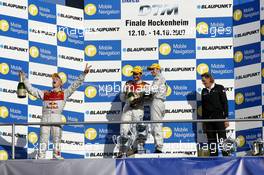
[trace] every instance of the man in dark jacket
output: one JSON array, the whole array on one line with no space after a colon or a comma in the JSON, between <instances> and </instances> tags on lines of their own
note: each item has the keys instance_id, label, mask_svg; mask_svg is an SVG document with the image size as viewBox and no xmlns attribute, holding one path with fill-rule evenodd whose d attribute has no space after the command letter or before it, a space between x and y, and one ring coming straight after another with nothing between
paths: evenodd
<instances>
[{"instance_id":1,"label":"man in dark jacket","mask_svg":"<svg viewBox=\"0 0 264 175\"><path fill-rule=\"evenodd\" d=\"M205 87L206 88L203 88L201 96L202 96L202 115L204 119L223 119L228 118L228 101L226 95L225 89L222 85L218 84L215 84L214 79L211 74L207 73L205 73L201 75L202 79L202 82ZM218 144L216 143L219 143L226 139L226 133L225 129L229 126L229 122L209 122L203 124L207 137L210 150L210 156L218 156ZM226 152L222 151L223 156L227 156L228 154ZM217 138L217 133L218 135L218 141Z\"/></svg>"}]
</instances>

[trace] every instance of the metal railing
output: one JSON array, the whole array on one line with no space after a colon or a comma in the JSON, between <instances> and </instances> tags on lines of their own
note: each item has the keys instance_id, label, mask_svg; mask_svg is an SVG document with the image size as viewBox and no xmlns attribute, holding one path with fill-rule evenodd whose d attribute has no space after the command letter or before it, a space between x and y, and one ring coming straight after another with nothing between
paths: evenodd
<instances>
[{"instance_id":1,"label":"metal railing","mask_svg":"<svg viewBox=\"0 0 264 175\"><path fill-rule=\"evenodd\" d=\"M99 124L134 124L143 123L147 124L160 123L199 123L218 122L259 122L264 121L264 118L254 118L250 119L204 119L184 120L165 120L145 121L107 121L109 122L103 121L98 121L78 122L57 122L52 123L42 122L22 123L0 123L0 126L12 126L12 159L15 159L15 127L18 126L47 126L66 125L80 125Z\"/></svg>"}]
</instances>

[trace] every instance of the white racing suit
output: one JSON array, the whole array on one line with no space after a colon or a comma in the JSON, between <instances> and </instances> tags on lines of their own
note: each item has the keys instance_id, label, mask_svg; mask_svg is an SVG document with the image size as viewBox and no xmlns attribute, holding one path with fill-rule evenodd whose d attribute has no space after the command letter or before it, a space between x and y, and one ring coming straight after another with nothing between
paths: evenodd
<instances>
[{"instance_id":1,"label":"white racing suit","mask_svg":"<svg viewBox=\"0 0 264 175\"><path fill-rule=\"evenodd\" d=\"M131 105L130 102L127 97L127 92L125 89L124 92L121 93L120 96L121 101L126 102L123 108L123 112L121 117L121 121L142 121L144 116L144 105L143 98L141 98L140 102L135 106ZM136 132L136 124L130 125L132 124L121 124L120 129L120 135L127 136L129 135L134 136L134 135ZM126 84L126 85L131 84L136 84L136 86L142 84L140 85L144 86L146 83L140 80L141 81L128 81ZM136 87L135 90L137 89ZM142 88L143 91L143 87ZM134 144L133 146L135 146Z\"/></svg>"},{"instance_id":2,"label":"white racing suit","mask_svg":"<svg viewBox=\"0 0 264 175\"><path fill-rule=\"evenodd\" d=\"M150 88L150 92L153 96L153 99L150 105L150 109L151 119L153 121L157 120L161 120L164 118L165 112L165 103L167 91L167 87L165 78L163 77L161 73L160 73L156 75ZM157 150L162 151L163 145L163 137L162 128L163 124L161 123L154 123L156 124L152 124L152 134L154 138L155 145Z\"/></svg>"},{"instance_id":3,"label":"white racing suit","mask_svg":"<svg viewBox=\"0 0 264 175\"><path fill-rule=\"evenodd\" d=\"M85 78L85 74L83 73L82 73L75 82L70 85L67 89L63 90L61 88L53 89L49 91L42 91L36 88L32 87L32 86L26 78L24 81L24 83L28 92L35 97L43 100L42 115L41 122L46 122L50 123L55 122L61 122L61 114L65 105L67 98L69 98L73 93L83 82ZM53 158L59 158L61 157L60 146L62 132L61 130L61 126L41 126L40 131L40 135L39 158L43 160L46 156L46 152L48 148L48 143L50 135L50 131L52 133L53 143Z\"/></svg>"}]
</instances>

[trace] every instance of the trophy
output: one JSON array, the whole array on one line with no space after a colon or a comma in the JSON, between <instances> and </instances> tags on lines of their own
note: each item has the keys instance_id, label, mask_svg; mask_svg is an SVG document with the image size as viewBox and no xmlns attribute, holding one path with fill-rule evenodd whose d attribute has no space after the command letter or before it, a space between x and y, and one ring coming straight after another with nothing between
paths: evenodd
<instances>
[{"instance_id":1,"label":"trophy","mask_svg":"<svg viewBox=\"0 0 264 175\"><path fill-rule=\"evenodd\" d=\"M137 137L136 139L137 143L137 150L139 154L143 154L147 152L146 151L144 147L145 141L147 140L148 132L148 128L146 124L140 123L136 125Z\"/></svg>"},{"instance_id":2,"label":"trophy","mask_svg":"<svg viewBox=\"0 0 264 175\"><path fill-rule=\"evenodd\" d=\"M131 107L136 107L142 103L142 94L137 92L130 92L127 94L127 98L129 103Z\"/></svg>"},{"instance_id":3,"label":"trophy","mask_svg":"<svg viewBox=\"0 0 264 175\"><path fill-rule=\"evenodd\" d=\"M262 155L264 154L263 140L259 138L260 139L258 139L252 143L251 151L253 156L257 156Z\"/></svg>"},{"instance_id":4,"label":"trophy","mask_svg":"<svg viewBox=\"0 0 264 175\"><path fill-rule=\"evenodd\" d=\"M232 139L233 138L229 137L222 142L223 147L223 151L227 153L229 157L230 156L231 156L232 153L236 152L236 147L237 143L236 140Z\"/></svg>"},{"instance_id":5,"label":"trophy","mask_svg":"<svg viewBox=\"0 0 264 175\"><path fill-rule=\"evenodd\" d=\"M117 145L122 156L122 157L126 157L127 155L128 150L130 149L132 144L132 140L131 136L127 135L122 135L118 136L113 136L113 142Z\"/></svg>"},{"instance_id":6,"label":"trophy","mask_svg":"<svg viewBox=\"0 0 264 175\"><path fill-rule=\"evenodd\" d=\"M26 98L26 93L27 93L25 85L23 81L22 76L23 75L19 74L19 82L17 88L17 97L20 98Z\"/></svg>"}]
</instances>

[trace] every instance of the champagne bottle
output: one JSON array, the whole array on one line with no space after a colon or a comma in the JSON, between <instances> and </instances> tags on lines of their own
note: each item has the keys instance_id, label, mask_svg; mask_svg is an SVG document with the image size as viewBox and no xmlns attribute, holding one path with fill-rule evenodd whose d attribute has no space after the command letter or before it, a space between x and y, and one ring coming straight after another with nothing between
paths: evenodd
<instances>
[{"instance_id":1,"label":"champagne bottle","mask_svg":"<svg viewBox=\"0 0 264 175\"><path fill-rule=\"evenodd\" d=\"M17 97L20 98L25 98L26 96L26 91L27 93L25 85L22 78L22 75L19 75L19 83L17 87Z\"/></svg>"}]
</instances>

